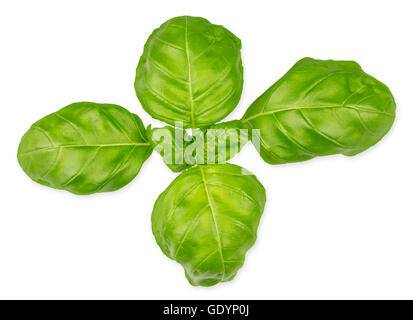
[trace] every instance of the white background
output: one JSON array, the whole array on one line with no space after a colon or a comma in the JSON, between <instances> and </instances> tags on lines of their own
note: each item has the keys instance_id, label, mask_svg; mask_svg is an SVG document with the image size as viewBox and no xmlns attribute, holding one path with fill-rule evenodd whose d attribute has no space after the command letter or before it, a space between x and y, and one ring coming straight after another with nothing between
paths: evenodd
<instances>
[{"instance_id":1,"label":"white background","mask_svg":"<svg viewBox=\"0 0 413 320\"><path fill-rule=\"evenodd\" d=\"M83 1L67 1L2 1L0 7L0 99L1 115L0 136L2 140L0 194L0 298L53 298L194 299L413 298L413 209L412 198L413 160L412 1L227 1ZM234 280L211 288L191 287L186 280L181 266L165 257L157 246L151 233L150 216L155 199L175 177L155 153L144 165L137 178L118 192L88 196L78 196L38 185L30 180L18 166L16 156L19 139L34 121L72 102L84 100L119 104L138 114L146 124L163 125L144 112L137 100L133 86L135 70L145 42L152 30L171 17L185 14L205 17L215 24L222 24L241 38L245 80L242 102L226 120L240 118L251 103L298 60L306 56L322 59L348 59L358 61L364 70L388 85L397 100L397 119L389 134L376 146L356 157L332 156L295 164L272 166L263 162L250 144L232 162L243 166L255 173L267 190L267 204L260 226L256 245L249 251L245 264Z\"/></svg>"}]
</instances>

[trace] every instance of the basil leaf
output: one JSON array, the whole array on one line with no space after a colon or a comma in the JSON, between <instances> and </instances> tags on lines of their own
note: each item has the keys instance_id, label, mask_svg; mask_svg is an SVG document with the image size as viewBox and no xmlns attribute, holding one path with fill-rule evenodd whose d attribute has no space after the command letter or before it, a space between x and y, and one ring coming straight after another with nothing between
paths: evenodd
<instances>
[{"instance_id":1,"label":"basil leaf","mask_svg":"<svg viewBox=\"0 0 413 320\"><path fill-rule=\"evenodd\" d=\"M146 43L136 71L135 87L136 93L143 107L152 117L173 125L178 121L182 121L184 128L206 127L224 118L235 108L240 99L243 82L243 71L240 52L241 46L240 40L224 27L212 24L208 20L197 17L184 16L170 19L153 32Z\"/></svg>"},{"instance_id":2,"label":"basil leaf","mask_svg":"<svg viewBox=\"0 0 413 320\"><path fill-rule=\"evenodd\" d=\"M76 194L89 194L97 192L114 191L128 184L138 173L143 163L150 155L152 148L146 138L144 126L138 116L117 105L86 102L72 104L37 121L25 134L20 143L18 151L18 160L21 167L30 178L39 183L53 188L66 190Z\"/></svg>"},{"instance_id":3,"label":"basil leaf","mask_svg":"<svg viewBox=\"0 0 413 320\"><path fill-rule=\"evenodd\" d=\"M265 206L265 190L257 178L239 166L228 164L221 165L203 165L190 168L175 179L170 185L158 198L154 206L152 217L152 230L158 245L167 256L181 264L185 270L186 277L192 285L211 286L221 282L232 280L243 264L246 253L256 241L258 225Z\"/></svg>"},{"instance_id":4,"label":"basil leaf","mask_svg":"<svg viewBox=\"0 0 413 320\"><path fill-rule=\"evenodd\" d=\"M364 72L356 62L349 61L317 60L309 58L304 58L298 62L278 81L272 86L251 105L243 117L243 121L251 128L260 130L260 154L267 163L276 164L303 161L319 156L338 154L353 156L367 149L377 143L389 130L394 122L395 114L395 101L389 89L382 83Z\"/></svg>"}]
</instances>

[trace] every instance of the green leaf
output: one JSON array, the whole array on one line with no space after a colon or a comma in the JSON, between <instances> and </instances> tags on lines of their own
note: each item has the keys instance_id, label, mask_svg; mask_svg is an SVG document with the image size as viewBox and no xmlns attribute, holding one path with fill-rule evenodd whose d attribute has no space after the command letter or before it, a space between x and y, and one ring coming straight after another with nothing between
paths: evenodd
<instances>
[{"instance_id":1,"label":"green leaf","mask_svg":"<svg viewBox=\"0 0 413 320\"><path fill-rule=\"evenodd\" d=\"M243 265L246 253L256 241L258 225L265 206L265 190L257 178L246 170L238 166L230 164L221 165L204 165L193 167L185 171L173 181L170 185L158 198L154 206L152 217L152 230L158 244L164 253L170 258L184 266L186 277L192 285L211 286L221 282L232 280Z\"/></svg>"},{"instance_id":2,"label":"green leaf","mask_svg":"<svg viewBox=\"0 0 413 320\"><path fill-rule=\"evenodd\" d=\"M136 71L135 87L136 93L144 109L153 117L172 125L177 121L182 121L185 128L206 127L222 119L230 113L237 105L241 96L243 80L243 71L240 52L241 46L240 40L224 27L212 24L208 20L197 17L184 16L170 19L153 32L146 43Z\"/></svg>"},{"instance_id":3,"label":"green leaf","mask_svg":"<svg viewBox=\"0 0 413 320\"><path fill-rule=\"evenodd\" d=\"M396 105L390 90L382 83L364 72L356 62L350 61L317 60L309 58L304 58L298 62L278 81L272 86L251 105L243 117L243 121L252 129L260 129L260 137L259 145L262 158L268 163L275 164L303 161L319 156L338 154L350 156L360 153L377 143L389 130L394 122Z\"/></svg>"},{"instance_id":4,"label":"green leaf","mask_svg":"<svg viewBox=\"0 0 413 320\"><path fill-rule=\"evenodd\" d=\"M22 138L18 151L18 160L21 167L30 178L39 183L53 188L66 190L76 194L89 194L99 192L114 191L128 184L138 173L143 163L150 155L152 148L146 137L144 126L138 116L117 105L86 102L72 104L43 118L32 125Z\"/></svg>"}]
</instances>

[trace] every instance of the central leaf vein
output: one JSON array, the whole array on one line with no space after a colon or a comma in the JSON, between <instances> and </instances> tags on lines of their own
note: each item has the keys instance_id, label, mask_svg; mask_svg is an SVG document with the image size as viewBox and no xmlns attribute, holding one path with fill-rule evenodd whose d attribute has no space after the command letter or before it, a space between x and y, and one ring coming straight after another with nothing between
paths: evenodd
<instances>
[{"instance_id":1,"label":"central leaf vein","mask_svg":"<svg viewBox=\"0 0 413 320\"><path fill-rule=\"evenodd\" d=\"M188 64L188 83L189 97L191 109L191 118L192 128L195 128L194 109L194 105L192 89L192 88L191 67L189 53L188 34L188 17L186 17L185 32L185 48Z\"/></svg>"},{"instance_id":2,"label":"central leaf vein","mask_svg":"<svg viewBox=\"0 0 413 320\"><path fill-rule=\"evenodd\" d=\"M200 171L201 173L201 177L203 182L206 195L209 205L211 209L212 218L214 223L214 228L215 228L218 246L223 272L221 280L223 281L225 277L225 263L223 255L222 242L217 222L216 217L215 207L210 194L208 188L204 172L201 166L199 166Z\"/></svg>"}]
</instances>

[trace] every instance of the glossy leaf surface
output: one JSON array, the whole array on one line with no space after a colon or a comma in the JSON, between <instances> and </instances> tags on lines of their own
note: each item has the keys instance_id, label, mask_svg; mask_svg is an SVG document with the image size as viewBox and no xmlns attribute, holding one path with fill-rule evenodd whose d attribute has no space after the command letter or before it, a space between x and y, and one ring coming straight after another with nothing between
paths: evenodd
<instances>
[{"instance_id":1,"label":"glossy leaf surface","mask_svg":"<svg viewBox=\"0 0 413 320\"><path fill-rule=\"evenodd\" d=\"M246 252L256 241L258 225L265 205L265 190L257 178L239 166L228 164L221 165L203 165L193 167L185 171L173 181L169 187L160 195L155 204L152 215L152 230L158 244L164 253L170 258L184 266L186 277L192 285L211 286L221 282L232 280L244 262Z\"/></svg>"},{"instance_id":2,"label":"glossy leaf surface","mask_svg":"<svg viewBox=\"0 0 413 320\"><path fill-rule=\"evenodd\" d=\"M145 135L145 129L140 119L136 115L117 105L81 102L72 104L43 118L32 125L22 138L18 151L18 160L21 167L30 178L39 183L53 188L66 190L76 194L88 194L99 192L114 191L128 184L138 173L143 163L150 155L152 148Z\"/></svg>"},{"instance_id":3,"label":"glossy leaf surface","mask_svg":"<svg viewBox=\"0 0 413 320\"><path fill-rule=\"evenodd\" d=\"M350 156L360 153L378 142L388 131L392 126L395 116L395 102L389 89L382 83L364 72L356 62L348 61L318 60L305 58L298 62L278 81L272 86L251 105L242 120L251 128L260 130L260 154L267 163L276 164L303 161L319 156L338 154Z\"/></svg>"},{"instance_id":4,"label":"glossy leaf surface","mask_svg":"<svg viewBox=\"0 0 413 320\"><path fill-rule=\"evenodd\" d=\"M182 121L185 128L205 127L222 119L230 113L237 105L241 96L243 80L243 71L240 52L241 46L240 40L224 27L212 24L208 20L197 17L184 16L170 19L153 32L146 43L136 71L135 87L136 93L144 109L153 117L175 126L175 121Z\"/></svg>"}]
</instances>

